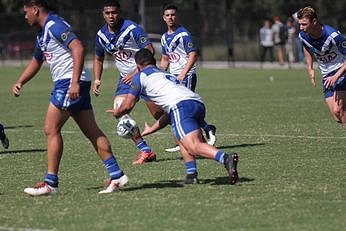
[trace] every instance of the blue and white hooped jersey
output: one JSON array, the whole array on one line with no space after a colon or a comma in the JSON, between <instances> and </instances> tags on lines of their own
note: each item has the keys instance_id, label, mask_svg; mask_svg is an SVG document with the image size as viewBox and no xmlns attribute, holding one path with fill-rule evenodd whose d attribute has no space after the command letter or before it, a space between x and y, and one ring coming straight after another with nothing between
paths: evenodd
<instances>
[{"instance_id":1,"label":"blue and white hooped jersey","mask_svg":"<svg viewBox=\"0 0 346 231\"><path fill-rule=\"evenodd\" d=\"M163 55L167 55L169 58L169 70L171 74L179 75L184 68L187 63L188 59L188 54L193 51L198 51L193 42L191 35L183 26L179 26L177 30L173 34L168 34L167 32L163 34L161 39L162 53ZM196 65L193 65L192 69L186 74L190 75L196 72Z\"/></svg>"},{"instance_id":2,"label":"blue and white hooped jersey","mask_svg":"<svg viewBox=\"0 0 346 231\"><path fill-rule=\"evenodd\" d=\"M171 108L180 102L186 100L195 100L199 102L203 103L202 99L198 94L193 92L187 88L183 85L179 85L171 80L175 80L175 76L172 74L163 71L154 66L151 66L136 74L132 80L131 87L129 94L135 95L138 99L141 95L142 97L147 98L163 108L163 110L169 113Z\"/></svg>"},{"instance_id":3,"label":"blue and white hooped jersey","mask_svg":"<svg viewBox=\"0 0 346 231\"><path fill-rule=\"evenodd\" d=\"M121 77L123 77L132 72L136 69L136 65L134 57L136 52L142 48L144 48L151 43L147 35L142 28L131 20L123 19L120 23L120 29L115 33L111 33L108 29L107 24L102 27L97 33L96 37L96 41L95 54L100 57L104 57L106 52L112 55L114 61L118 70L119 70Z\"/></svg>"},{"instance_id":4,"label":"blue and white hooped jersey","mask_svg":"<svg viewBox=\"0 0 346 231\"><path fill-rule=\"evenodd\" d=\"M320 70L323 77L327 76L330 73L340 68L343 64L346 58L346 39L342 36L340 32L328 25L323 25L322 36L318 39L314 39L309 35L301 31L299 34L299 37L306 49L310 51L315 57L319 65Z\"/></svg>"},{"instance_id":5,"label":"blue and white hooped jersey","mask_svg":"<svg viewBox=\"0 0 346 231\"><path fill-rule=\"evenodd\" d=\"M40 61L45 61L50 65L50 69L52 76L53 81L55 82L62 79L71 79L73 74L73 61L71 52L68 46L73 40L77 38L75 34L71 31L71 26L59 16L54 14L49 13L46 21L42 29L38 34L36 40L36 45L34 53L34 58ZM90 74L84 68L82 74L79 80L87 81L91 80Z\"/></svg>"}]
</instances>

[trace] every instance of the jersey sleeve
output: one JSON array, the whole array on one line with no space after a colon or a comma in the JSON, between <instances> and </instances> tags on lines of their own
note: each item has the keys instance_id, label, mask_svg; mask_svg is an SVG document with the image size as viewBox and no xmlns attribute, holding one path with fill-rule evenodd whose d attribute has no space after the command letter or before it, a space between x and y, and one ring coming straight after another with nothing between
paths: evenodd
<instances>
[{"instance_id":1,"label":"jersey sleeve","mask_svg":"<svg viewBox=\"0 0 346 231\"><path fill-rule=\"evenodd\" d=\"M44 59L43 53L41 49L40 48L38 41L36 41L36 44L34 50L33 56L36 60L41 61L45 60Z\"/></svg>"},{"instance_id":2,"label":"jersey sleeve","mask_svg":"<svg viewBox=\"0 0 346 231\"><path fill-rule=\"evenodd\" d=\"M193 51L197 51L197 48L194 43L190 34L187 36L183 36L183 42L184 48L187 54Z\"/></svg>"},{"instance_id":3,"label":"jersey sleeve","mask_svg":"<svg viewBox=\"0 0 346 231\"><path fill-rule=\"evenodd\" d=\"M144 48L148 45L152 43L151 42L144 30L140 27L138 26L132 30L132 33L137 45L138 45L139 48Z\"/></svg>"},{"instance_id":4,"label":"jersey sleeve","mask_svg":"<svg viewBox=\"0 0 346 231\"><path fill-rule=\"evenodd\" d=\"M96 35L95 44L95 55L96 55L100 57L104 57L105 56L105 52L103 46L101 42L101 40L100 36Z\"/></svg>"},{"instance_id":5,"label":"jersey sleeve","mask_svg":"<svg viewBox=\"0 0 346 231\"><path fill-rule=\"evenodd\" d=\"M167 55L167 53L165 47L165 35L163 35L161 39L161 49L162 55Z\"/></svg>"},{"instance_id":6,"label":"jersey sleeve","mask_svg":"<svg viewBox=\"0 0 346 231\"><path fill-rule=\"evenodd\" d=\"M336 40L336 44L340 52L344 55L346 55L346 39L343 35L339 34L335 39Z\"/></svg>"},{"instance_id":7,"label":"jersey sleeve","mask_svg":"<svg viewBox=\"0 0 346 231\"><path fill-rule=\"evenodd\" d=\"M77 36L72 32L70 27L69 27L65 24L61 22L62 23L55 23L50 29L50 31L57 40L66 47L71 43L71 41L77 38Z\"/></svg>"},{"instance_id":8,"label":"jersey sleeve","mask_svg":"<svg viewBox=\"0 0 346 231\"><path fill-rule=\"evenodd\" d=\"M131 84L129 94L131 94L137 98L139 98L140 97L141 89L140 77L140 73L137 73L133 78Z\"/></svg>"}]
</instances>

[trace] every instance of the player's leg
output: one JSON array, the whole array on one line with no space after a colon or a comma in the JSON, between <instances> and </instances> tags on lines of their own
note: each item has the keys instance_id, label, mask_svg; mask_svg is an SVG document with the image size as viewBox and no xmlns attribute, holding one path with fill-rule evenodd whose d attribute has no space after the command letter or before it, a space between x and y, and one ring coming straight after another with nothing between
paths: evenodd
<instances>
[{"instance_id":1,"label":"player's leg","mask_svg":"<svg viewBox=\"0 0 346 231\"><path fill-rule=\"evenodd\" d=\"M69 117L69 112L61 110L56 107L50 102L46 115L44 125L44 133L46 138L47 146L47 162L48 164L47 169L47 173L44 179L44 181L37 184L32 188L27 188L23 191L33 196L48 195L58 194L58 185L59 181L58 178L58 174L59 166L63 151L63 140L61 134L61 129Z\"/></svg>"},{"instance_id":2,"label":"player's leg","mask_svg":"<svg viewBox=\"0 0 346 231\"><path fill-rule=\"evenodd\" d=\"M124 186L128 182L128 178L123 172L117 162L116 158L113 154L110 143L108 139L96 123L92 108L88 110L82 110L72 116L85 136L89 139L98 154L103 162L106 169L109 175L110 179L105 189L98 193L110 193Z\"/></svg>"},{"instance_id":3,"label":"player's leg","mask_svg":"<svg viewBox=\"0 0 346 231\"><path fill-rule=\"evenodd\" d=\"M150 162L156 160L156 155L154 152L148 145L142 136L139 129L137 129L133 135L132 140L135 144L139 151L136 158L133 162L133 164L138 165L142 164L146 162ZM120 94L118 90L114 98L114 108L119 107L125 99L126 95L127 94ZM124 115L124 117L130 117L130 115Z\"/></svg>"},{"instance_id":4,"label":"player's leg","mask_svg":"<svg viewBox=\"0 0 346 231\"><path fill-rule=\"evenodd\" d=\"M5 149L8 149L9 145L9 140L5 133L4 128L2 124L0 124L0 139L2 144Z\"/></svg>"},{"instance_id":5,"label":"player's leg","mask_svg":"<svg viewBox=\"0 0 346 231\"><path fill-rule=\"evenodd\" d=\"M172 128L174 133L176 137L179 142L180 147L183 147L186 152L193 156L202 156L206 158L213 159L218 162L224 165L228 172L230 179L231 184L233 184L237 181L238 177L237 169L238 155L235 153L227 154L221 150L219 150L213 146L205 143L200 128L201 122L204 118L205 112L204 104L194 101L189 100L187 101L180 102L177 106L173 108L170 114L172 123Z\"/></svg>"}]
</instances>

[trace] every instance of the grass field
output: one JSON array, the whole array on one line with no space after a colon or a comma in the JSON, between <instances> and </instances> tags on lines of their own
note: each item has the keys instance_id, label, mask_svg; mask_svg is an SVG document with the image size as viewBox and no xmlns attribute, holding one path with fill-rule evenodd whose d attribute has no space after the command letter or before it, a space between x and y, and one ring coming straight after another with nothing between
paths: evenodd
<instances>
[{"instance_id":1,"label":"grass field","mask_svg":"<svg viewBox=\"0 0 346 231\"><path fill-rule=\"evenodd\" d=\"M48 70L44 70L23 88L21 98L11 97L10 89L23 68L2 68L0 75L0 119L11 142L9 150L0 149L0 230L219 230L312 230L346 230L346 157L345 149L346 133L339 125L333 122L325 106L320 87L311 88L305 70L276 70L234 69L222 70L200 69L197 90L203 98L207 107L207 120L217 126L217 146L226 151L237 151L240 155L239 170L240 182L233 186L227 184L226 172L222 166L211 160L198 159L198 168L201 184L185 186L179 183L185 176L185 168L178 153L165 153L164 149L173 144L170 128L166 128L146 139L157 153L159 161L138 167L131 164L137 151L129 141L116 136L114 128L115 120L105 110L111 107L113 88L116 76L110 69L104 75L101 96L92 98L98 124L110 139L119 163L130 179L128 186L122 190L108 195L96 194L106 183L107 175L91 145L72 121L68 121L63 130L64 142L64 153L60 170L60 195L55 197L44 197L34 198L24 194L23 189L43 179L46 169L46 147L42 127L52 84ZM139 124L153 121L144 105L140 102L132 114Z\"/></svg>"}]
</instances>

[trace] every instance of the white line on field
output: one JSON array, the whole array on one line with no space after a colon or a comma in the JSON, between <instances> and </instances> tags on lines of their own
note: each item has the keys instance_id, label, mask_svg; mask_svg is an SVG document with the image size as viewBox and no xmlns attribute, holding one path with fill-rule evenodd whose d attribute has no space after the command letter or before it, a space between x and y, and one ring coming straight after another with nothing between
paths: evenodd
<instances>
[{"instance_id":1,"label":"white line on field","mask_svg":"<svg viewBox=\"0 0 346 231\"><path fill-rule=\"evenodd\" d=\"M301 139L299 138L308 139L346 139L346 136L322 136L302 135L295 135L275 134L245 134L227 133L217 133L217 136L224 136L243 137L263 137L282 138ZM63 130L62 133L69 134L79 133L82 131L76 130ZM168 132L156 132L156 133L152 135L172 135L172 133ZM25 130L10 129L12 130L7 130L10 132L23 131ZM38 132L43 133L43 131L41 130L33 130L34 132Z\"/></svg>"}]
</instances>

